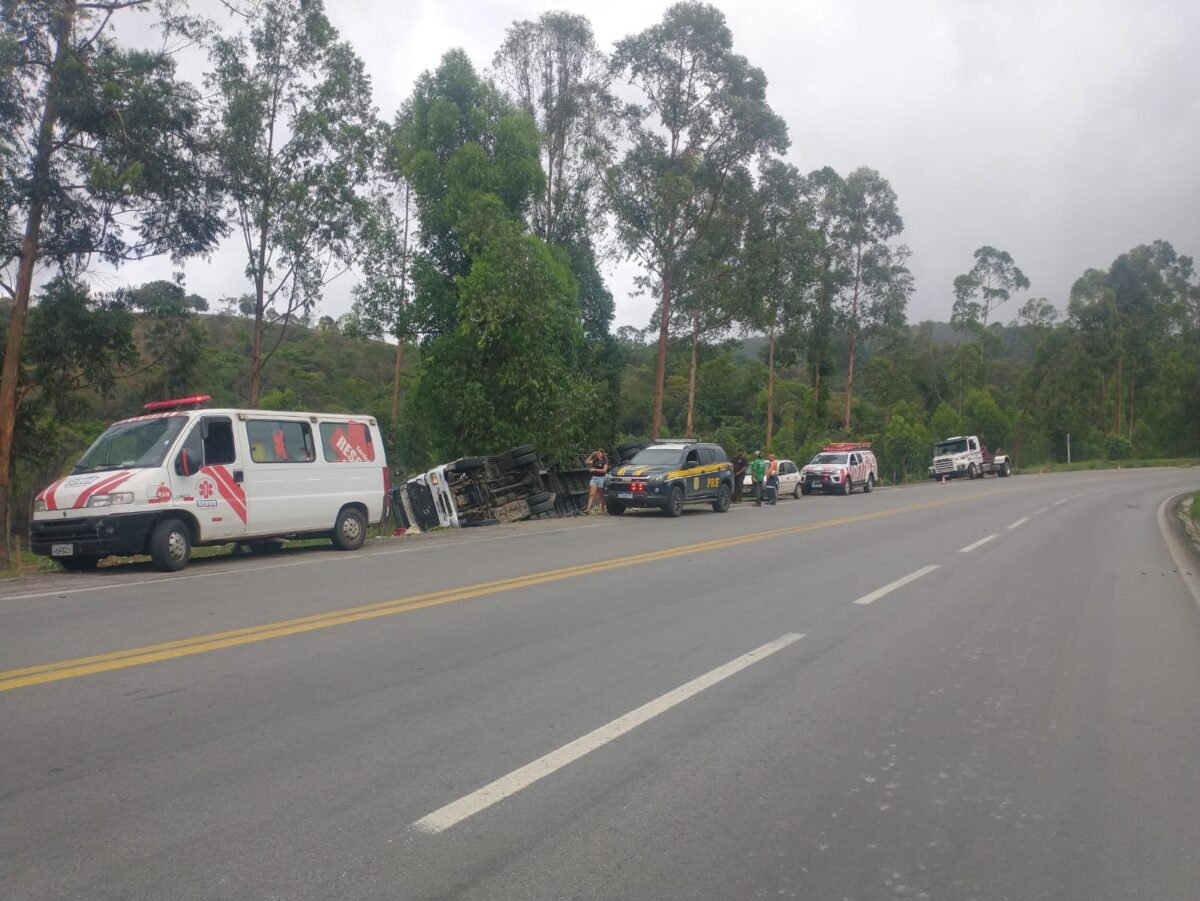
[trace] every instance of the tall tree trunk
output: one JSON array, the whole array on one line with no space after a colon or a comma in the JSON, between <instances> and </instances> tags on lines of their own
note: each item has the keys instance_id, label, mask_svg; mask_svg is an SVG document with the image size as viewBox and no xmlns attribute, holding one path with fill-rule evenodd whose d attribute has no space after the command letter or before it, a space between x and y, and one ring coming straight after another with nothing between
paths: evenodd
<instances>
[{"instance_id":1,"label":"tall tree trunk","mask_svg":"<svg viewBox=\"0 0 1200 901\"><path fill-rule=\"evenodd\" d=\"M1128 421L1128 439L1132 442L1134 427L1134 403L1135 381L1135 375L1131 373L1130 382L1129 400Z\"/></svg>"},{"instance_id":2,"label":"tall tree trunk","mask_svg":"<svg viewBox=\"0 0 1200 901\"><path fill-rule=\"evenodd\" d=\"M1120 435L1122 430L1123 416L1123 395L1124 391L1123 378L1123 357L1119 357L1116 379L1116 410L1113 433Z\"/></svg>"},{"instance_id":3,"label":"tall tree trunk","mask_svg":"<svg viewBox=\"0 0 1200 901\"><path fill-rule=\"evenodd\" d=\"M851 408L855 361L856 345L859 331L858 324L858 317L861 287L862 283L862 259L863 251L861 245L856 248L855 263L854 288L853 292L850 319L850 337L848 353L848 363L846 387L844 405L843 428L846 433L850 432L851 416Z\"/></svg>"},{"instance_id":4,"label":"tall tree trunk","mask_svg":"<svg viewBox=\"0 0 1200 901\"><path fill-rule=\"evenodd\" d=\"M776 339L775 323L773 320L769 332L768 379L766 446L768 452L772 450L773 432L773 399L775 376L775 370L774 366Z\"/></svg>"},{"instance_id":5,"label":"tall tree trunk","mask_svg":"<svg viewBox=\"0 0 1200 901\"><path fill-rule=\"evenodd\" d=\"M671 304L671 288L672 264L666 260L663 271L660 317L659 338L657 352L655 389L653 407L651 439L657 440L660 435L665 379L665 375Z\"/></svg>"},{"instance_id":6,"label":"tall tree trunk","mask_svg":"<svg viewBox=\"0 0 1200 901\"><path fill-rule=\"evenodd\" d=\"M48 78L46 97L38 130L33 167L33 182L8 330L3 366L0 372L0 531L0 569L10 566L11 511L10 507L12 447L17 409L17 393L25 327L30 303L34 271L39 252L40 234L47 199L51 157L54 149L54 127L57 116L59 83L70 45L70 37L76 16L76 0L64 0L54 22L55 56Z\"/></svg>"},{"instance_id":7,"label":"tall tree trunk","mask_svg":"<svg viewBox=\"0 0 1200 901\"><path fill-rule=\"evenodd\" d=\"M851 421L851 408L852 394L855 371L855 359L858 334L857 330L852 330L850 334L847 377L844 408L844 418L843 427L845 432L849 433Z\"/></svg>"},{"instance_id":8,"label":"tall tree trunk","mask_svg":"<svg viewBox=\"0 0 1200 901\"><path fill-rule=\"evenodd\" d=\"M411 189L406 180L405 187L405 206L401 256L400 310L396 313L398 320L407 304L407 265L409 245L410 199ZM396 332L397 344L396 348L391 415L392 429L396 431L399 415L401 374L403 363L403 337L397 327Z\"/></svg>"},{"instance_id":9,"label":"tall tree trunk","mask_svg":"<svg viewBox=\"0 0 1200 901\"><path fill-rule=\"evenodd\" d=\"M257 406L261 389L262 349L265 326L264 292L265 288L261 271L256 276L255 281L256 289L255 320L253 329L247 402L247 406L253 408Z\"/></svg>"},{"instance_id":10,"label":"tall tree trunk","mask_svg":"<svg viewBox=\"0 0 1200 901\"><path fill-rule=\"evenodd\" d=\"M826 290L828 277L829 262L827 256L823 261L819 289L817 318L818 342L815 364L810 362L813 369L813 410L817 417L821 419L821 371L824 355L823 340L827 294Z\"/></svg>"},{"instance_id":11,"label":"tall tree trunk","mask_svg":"<svg viewBox=\"0 0 1200 901\"><path fill-rule=\"evenodd\" d=\"M689 381L688 410L687 414L686 437L694 437L694 417L696 401L696 392L698 361L698 339L700 331L699 312L697 311L693 318L692 345Z\"/></svg>"}]
</instances>

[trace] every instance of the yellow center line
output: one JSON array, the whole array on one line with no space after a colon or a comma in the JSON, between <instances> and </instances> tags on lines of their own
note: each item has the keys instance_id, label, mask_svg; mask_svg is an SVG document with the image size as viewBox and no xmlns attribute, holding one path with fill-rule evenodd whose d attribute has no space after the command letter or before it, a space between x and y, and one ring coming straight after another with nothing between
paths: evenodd
<instances>
[{"instance_id":1,"label":"yellow center line","mask_svg":"<svg viewBox=\"0 0 1200 901\"><path fill-rule=\"evenodd\" d=\"M0 672L0 692L184 657L446 604L608 571L743 545L765 539L777 538L821 529L865 522L958 503L998 493L984 492L875 512L853 515L744 534L481 583L259 625Z\"/></svg>"}]
</instances>

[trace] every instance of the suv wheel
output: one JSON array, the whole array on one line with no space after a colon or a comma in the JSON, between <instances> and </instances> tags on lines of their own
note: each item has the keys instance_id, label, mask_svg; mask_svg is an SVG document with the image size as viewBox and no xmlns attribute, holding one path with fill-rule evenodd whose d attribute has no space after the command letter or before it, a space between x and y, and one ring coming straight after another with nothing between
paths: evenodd
<instances>
[{"instance_id":1,"label":"suv wheel","mask_svg":"<svg viewBox=\"0 0 1200 901\"><path fill-rule=\"evenodd\" d=\"M605 504L606 511L610 515L618 516L623 514L626 508L625 504L616 501L608 500Z\"/></svg>"},{"instance_id":2,"label":"suv wheel","mask_svg":"<svg viewBox=\"0 0 1200 901\"><path fill-rule=\"evenodd\" d=\"M719 488L717 498L712 502L712 507L715 512L724 513L730 509L731 501L730 489L728 485L722 484Z\"/></svg>"},{"instance_id":3,"label":"suv wheel","mask_svg":"<svg viewBox=\"0 0 1200 901\"><path fill-rule=\"evenodd\" d=\"M673 517L678 517L682 514L684 507L684 492L682 487L677 485L671 491L665 511L668 516Z\"/></svg>"},{"instance_id":4,"label":"suv wheel","mask_svg":"<svg viewBox=\"0 0 1200 901\"><path fill-rule=\"evenodd\" d=\"M871 493L873 489L874 485L874 475L869 473L868 478L864 484L863 489L863 493Z\"/></svg>"},{"instance_id":5,"label":"suv wheel","mask_svg":"<svg viewBox=\"0 0 1200 901\"><path fill-rule=\"evenodd\" d=\"M843 482L841 492L845 496L849 496L853 491L853 481L851 477L847 475L847 476Z\"/></svg>"}]
</instances>

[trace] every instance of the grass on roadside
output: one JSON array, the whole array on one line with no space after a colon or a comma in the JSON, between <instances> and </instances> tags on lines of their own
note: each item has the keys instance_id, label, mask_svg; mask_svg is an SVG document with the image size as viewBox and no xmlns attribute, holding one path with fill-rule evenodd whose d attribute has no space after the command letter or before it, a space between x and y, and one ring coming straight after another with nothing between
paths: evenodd
<instances>
[{"instance_id":1,"label":"grass on roadside","mask_svg":"<svg viewBox=\"0 0 1200 901\"><path fill-rule=\"evenodd\" d=\"M1192 467L1200 465L1200 458L1176 458L1174 459L1135 459L1118 461L1110 460L1089 460L1066 463L1047 463L1023 465L1018 471L1027 474L1040 471L1049 473L1159 467Z\"/></svg>"},{"instance_id":2,"label":"grass on roadside","mask_svg":"<svg viewBox=\"0 0 1200 901\"><path fill-rule=\"evenodd\" d=\"M1190 517L1193 522L1200 526L1200 492L1192 496L1188 512Z\"/></svg>"},{"instance_id":3,"label":"grass on roadside","mask_svg":"<svg viewBox=\"0 0 1200 901\"><path fill-rule=\"evenodd\" d=\"M20 577L65 572L62 568L50 558L23 550L19 555L12 554L13 565L5 569L0 569L0 580ZM231 543L214 546L193 548L191 558L196 559L233 556L237 545ZM394 527L390 520L386 524L369 527L367 541L392 538ZM328 538L293 539L286 542L285 547L292 548L314 546L329 546L330 542ZM149 557L139 556L110 557L102 562L101 566L113 566L137 562L147 562Z\"/></svg>"}]
</instances>

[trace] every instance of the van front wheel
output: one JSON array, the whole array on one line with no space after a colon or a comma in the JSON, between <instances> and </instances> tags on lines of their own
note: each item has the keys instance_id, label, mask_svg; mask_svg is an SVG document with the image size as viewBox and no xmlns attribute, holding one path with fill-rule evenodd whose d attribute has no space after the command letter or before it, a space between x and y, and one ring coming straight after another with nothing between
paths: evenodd
<instances>
[{"instance_id":1,"label":"van front wheel","mask_svg":"<svg viewBox=\"0 0 1200 901\"><path fill-rule=\"evenodd\" d=\"M365 541L367 528L365 518L359 510L348 506L340 512L335 523L332 540L335 549L346 551L355 550L362 546Z\"/></svg>"},{"instance_id":2,"label":"van front wheel","mask_svg":"<svg viewBox=\"0 0 1200 901\"><path fill-rule=\"evenodd\" d=\"M191 548L191 535L187 526L178 519L163 519L155 528L150 541L150 551L155 567L161 571L174 572L183 569L190 560Z\"/></svg>"}]
</instances>

